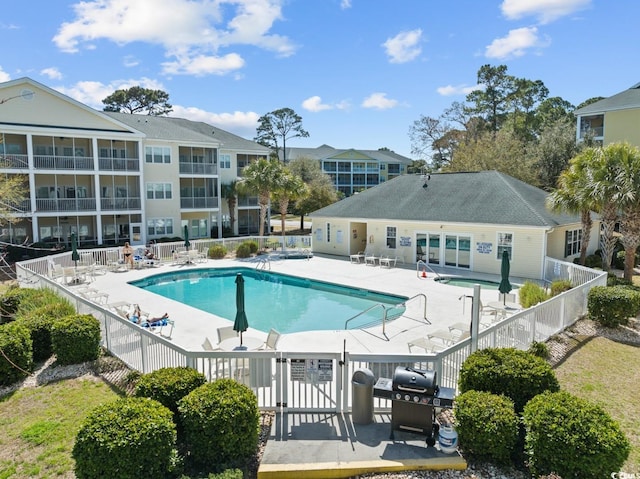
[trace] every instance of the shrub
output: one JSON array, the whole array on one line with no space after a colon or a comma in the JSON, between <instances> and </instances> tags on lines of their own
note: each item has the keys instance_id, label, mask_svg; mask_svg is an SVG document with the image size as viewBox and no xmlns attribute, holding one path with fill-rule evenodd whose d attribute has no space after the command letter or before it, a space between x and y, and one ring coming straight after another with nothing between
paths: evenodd
<instances>
[{"instance_id":1,"label":"shrub","mask_svg":"<svg viewBox=\"0 0 640 479\"><path fill-rule=\"evenodd\" d=\"M56 302L42 306L36 309L20 313L18 320L26 326L30 331L30 335L32 340L33 354L34 362L43 361L49 358L53 352L51 337L51 330L53 322L57 319L75 314L75 308L67 301L59 297Z\"/></svg>"},{"instance_id":2,"label":"shrub","mask_svg":"<svg viewBox=\"0 0 640 479\"><path fill-rule=\"evenodd\" d=\"M225 257L227 253L227 248L222 245L214 245L209 248L208 252L208 256L213 259L221 259Z\"/></svg>"},{"instance_id":3,"label":"shrub","mask_svg":"<svg viewBox=\"0 0 640 479\"><path fill-rule=\"evenodd\" d=\"M195 464L216 464L220 466L231 465L235 462L244 460L254 452L257 445L259 422L259 414L256 397L249 388L231 379L220 379L211 383L207 383L199 387L180 400L178 407L181 424L184 430L185 442Z\"/></svg>"},{"instance_id":4,"label":"shrub","mask_svg":"<svg viewBox=\"0 0 640 479\"><path fill-rule=\"evenodd\" d=\"M241 258L249 258L251 255L251 251L250 246L245 243L242 243L237 247L236 252L236 257Z\"/></svg>"},{"instance_id":5,"label":"shrub","mask_svg":"<svg viewBox=\"0 0 640 479\"><path fill-rule=\"evenodd\" d=\"M142 477L167 477L176 460L175 442L176 434L171 412L156 401L146 398L137 398L127 397L99 406L89 413L76 437L72 453L75 460L75 471L77 479L94 479L103 478L136 479Z\"/></svg>"},{"instance_id":6,"label":"shrub","mask_svg":"<svg viewBox=\"0 0 640 479\"><path fill-rule=\"evenodd\" d=\"M183 367L174 367L172 368L164 368L142 375L139 379L136 386L134 394L139 397L147 397L155 400L159 402L176 414L178 411L178 401L198 387L206 383L206 379L204 375L193 368Z\"/></svg>"},{"instance_id":7,"label":"shrub","mask_svg":"<svg viewBox=\"0 0 640 479\"><path fill-rule=\"evenodd\" d=\"M541 358L525 351L521 351L514 348L488 348L472 353L464 362L460 370L459 388L461 392L473 390L490 392L494 394L503 394L513 401L516 412L520 412L526 403L535 396L545 391L559 391L559 385L555 374L548 363Z\"/></svg>"},{"instance_id":8,"label":"shrub","mask_svg":"<svg viewBox=\"0 0 640 479\"><path fill-rule=\"evenodd\" d=\"M551 283L550 288L550 294L552 297L569 290L573 287L570 280L556 280Z\"/></svg>"},{"instance_id":9,"label":"shrub","mask_svg":"<svg viewBox=\"0 0 640 479\"><path fill-rule=\"evenodd\" d=\"M251 254L256 254L259 248L258 242L254 240L246 240L248 241L244 241L241 245L246 245L249 247Z\"/></svg>"},{"instance_id":10,"label":"shrub","mask_svg":"<svg viewBox=\"0 0 640 479\"><path fill-rule=\"evenodd\" d=\"M4 293L0 299L0 325L10 321L14 320L17 311L20 303L20 297L15 293L19 289L16 287L11 287Z\"/></svg>"},{"instance_id":11,"label":"shrub","mask_svg":"<svg viewBox=\"0 0 640 479\"><path fill-rule=\"evenodd\" d=\"M530 281L526 281L519 289L519 296L521 305L525 308L528 308L535 305L548 299L548 296L545 290L540 286Z\"/></svg>"},{"instance_id":12,"label":"shrub","mask_svg":"<svg viewBox=\"0 0 640 479\"><path fill-rule=\"evenodd\" d=\"M100 350L100 324L98 320L90 315L82 315L78 314L56 319L52 324L51 333L52 346L58 363L64 365L75 364L98 359Z\"/></svg>"},{"instance_id":13,"label":"shrub","mask_svg":"<svg viewBox=\"0 0 640 479\"><path fill-rule=\"evenodd\" d=\"M532 399L524 408L523 421L525 428L525 451L529 460L529 468L535 476L555 472L565 479L597 479L610 476L612 471L619 471L629 454L630 448L629 442L618 425L602 408L563 391L552 393L544 393Z\"/></svg>"},{"instance_id":14,"label":"shrub","mask_svg":"<svg viewBox=\"0 0 640 479\"><path fill-rule=\"evenodd\" d=\"M587 299L588 312L591 319L606 327L610 327L614 328L620 325L627 324L629 319L636 316L640 310L640 293L633 288L625 286L614 286L610 287L600 286L596 286L589 291Z\"/></svg>"},{"instance_id":15,"label":"shrub","mask_svg":"<svg viewBox=\"0 0 640 479\"><path fill-rule=\"evenodd\" d=\"M549 358L550 354L549 348L547 344L543 342L533 341L527 351L532 354L545 360Z\"/></svg>"},{"instance_id":16,"label":"shrub","mask_svg":"<svg viewBox=\"0 0 640 479\"><path fill-rule=\"evenodd\" d=\"M32 370L33 365L32 354L32 345L28 328L19 322L14 321L0 326L0 350L4 354L0 354L0 385L4 386L12 384L26 377Z\"/></svg>"},{"instance_id":17,"label":"shrub","mask_svg":"<svg viewBox=\"0 0 640 479\"><path fill-rule=\"evenodd\" d=\"M585 266L591 268L603 269L602 268L602 257L598 254L594 254L586 256L585 261Z\"/></svg>"},{"instance_id":18,"label":"shrub","mask_svg":"<svg viewBox=\"0 0 640 479\"><path fill-rule=\"evenodd\" d=\"M471 455L478 459L493 461L504 464L509 461L518 441L518 420L514 408L513 402L507 397L486 392L470 390L456 397L454 413L456 429L460 446L464 453Z\"/></svg>"}]
</instances>

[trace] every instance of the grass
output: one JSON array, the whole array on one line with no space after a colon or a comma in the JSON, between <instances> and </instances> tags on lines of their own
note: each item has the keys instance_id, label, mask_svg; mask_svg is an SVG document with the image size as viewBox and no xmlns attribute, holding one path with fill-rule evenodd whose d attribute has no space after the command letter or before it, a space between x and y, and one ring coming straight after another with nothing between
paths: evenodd
<instances>
[{"instance_id":1,"label":"grass","mask_svg":"<svg viewBox=\"0 0 640 479\"><path fill-rule=\"evenodd\" d=\"M640 347L623 344L601 337L594 337L569 356L555 371L562 389L599 405L609 413L612 418L616 420L631 443L631 453L621 472L640 474L640 397L637 386L640 381L640 370L637 366L640 362Z\"/></svg>"},{"instance_id":2,"label":"grass","mask_svg":"<svg viewBox=\"0 0 640 479\"><path fill-rule=\"evenodd\" d=\"M69 379L34 388L25 388L0 398L0 479L35 478L73 478L74 463L71 453L77 432L88 412L100 404L112 401L119 397L106 383L100 380L82 379Z\"/></svg>"}]
</instances>

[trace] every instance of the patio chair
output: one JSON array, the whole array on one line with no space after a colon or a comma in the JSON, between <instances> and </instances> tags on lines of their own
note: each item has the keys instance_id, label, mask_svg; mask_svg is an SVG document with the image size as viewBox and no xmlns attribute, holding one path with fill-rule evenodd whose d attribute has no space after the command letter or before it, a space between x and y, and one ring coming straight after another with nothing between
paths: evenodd
<instances>
[{"instance_id":1,"label":"patio chair","mask_svg":"<svg viewBox=\"0 0 640 479\"><path fill-rule=\"evenodd\" d=\"M227 326L223 327L217 328L218 342L218 344L227 339L233 338L238 336L238 332L234 331L233 326Z\"/></svg>"},{"instance_id":2,"label":"patio chair","mask_svg":"<svg viewBox=\"0 0 640 479\"><path fill-rule=\"evenodd\" d=\"M265 342L259 349L266 350L276 350L278 341L279 341L281 334L276 330L272 328L269 332L267 338Z\"/></svg>"},{"instance_id":3,"label":"patio chair","mask_svg":"<svg viewBox=\"0 0 640 479\"><path fill-rule=\"evenodd\" d=\"M354 254L350 254L350 259L351 263L356 264L360 264L364 262L365 256L364 252L362 251L357 252L359 253Z\"/></svg>"},{"instance_id":4,"label":"patio chair","mask_svg":"<svg viewBox=\"0 0 640 479\"><path fill-rule=\"evenodd\" d=\"M394 255L394 257L388 256L383 256L379 258L379 263L381 267L391 268L396 266L397 259Z\"/></svg>"},{"instance_id":5,"label":"patio chair","mask_svg":"<svg viewBox=\"0 0 640 479\"><path fill-rule=\"evenodd\" d=\"M207 351L212 351L216 350L211 343L208 337L205 337L205 339L203 343L202 344L203 349Z\"/></svg>"},{"instance_id":6,"label":"patio chair","mask_svg":"<svg viewBox=\"0 0 640 479\"><path fill-rule=\"evenodd\" d=\"M366 249L364 254L365 256L365 264L368 265L375 266L379 259L379 257L375 254L373 250Z\"/></svg>"},{"instance_id":7,"label":"patio chair","mask_svg":"<svg viewBox=\"0 0 640 479\"><path fill-rule=\"evenodd\" d=\"M415 339L408 342L408 347L410 352L414 352L412 350L413 347L424 349L426 353L436 353L441 351L445 349L445 345L439 342L434 341L428 338L420 337Z\"/></svg>"}]
</instances>

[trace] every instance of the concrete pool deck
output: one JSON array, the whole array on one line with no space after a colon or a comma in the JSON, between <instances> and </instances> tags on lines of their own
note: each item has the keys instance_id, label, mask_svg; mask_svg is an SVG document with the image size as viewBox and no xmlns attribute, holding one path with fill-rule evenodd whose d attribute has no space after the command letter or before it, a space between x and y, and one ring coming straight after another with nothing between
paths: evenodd
<instances>
[{"instance_id":1,"label":"concrete pool deck","mask_svg":"<svg viewBox=\"0 0 640 479\"><path fill-rule=\"evenodd\" d=\"M423 294L427 297L427 322L423 320L424 302L420 298L409 301L404 316L387 323L383 331L382 325L364 330L344 330L316 331L282 334L277 349L285 351L334 352L346 350L355 353L409 353L408 342L456 323L471 321L471 300L464 297L473 295L473 288L448 285L435 281L436 275L430 270L424 279L413 264L399 264L393 268L350 263L349 258L322 256L315 256L309 259L294 259L270 261L270 269L274 272L335 283L375 291L411 297ZM138 269L95 276L89 286L108 295L108 303L126 302L138 304L153 316L160 316L166 311L175 322L170 341L188 350L201 350L206 336L214 345L217 341L217 327L233 325L231 321L130 285L129 282L158 274L203 268L236 267L254 268L259 264L253 258L246 260L222 259L187 265L175 265L167 261L159 267ZM441 275L453 275L498 282L500 276L481 274L450 268L433 268ZM481 287L481 301L485 303L498 300L498 291ZM243 335L265 340L268 333L251 328ZM525 279L510 277L511 283L522 284ZM236 298L224 298L226 302Z\"/></svg>"}]
</instances>

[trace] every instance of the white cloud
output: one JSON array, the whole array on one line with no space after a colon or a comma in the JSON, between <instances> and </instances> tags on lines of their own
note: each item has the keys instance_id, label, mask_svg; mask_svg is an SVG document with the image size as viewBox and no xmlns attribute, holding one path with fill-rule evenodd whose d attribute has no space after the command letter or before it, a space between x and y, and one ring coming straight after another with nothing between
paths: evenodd
<instances>
[{"instance_id":1,"label":"white cloud","mask_svg":"<svg viewBox=\"0 0 640 479\"><path fill-rule=\"evenodd\" d=\"M126 55L123 59L123 65L126 67L134 67L139 65L140 64L139 60L132 55Z\"/></svg>"},{"instance_id":2,"label":"white cloud","mask_svg":"<svg viewBox=\"0 0 640 479\"><path fill-rule=\"evenodd\" d=\"M438 87L436 91L442 96L466 95L474 91L483 88L479 85L470 86L464 85L459 85L455 86L451 85L448 85L443 87Z\"/></svg>"},{"instance_id":3,"label":"white cloud","mask_svg":"<svg viewBox=\"0 0 640 479\"><path fill-rule=\"evenodd\" d=\"M524 17L531 16L536 17L540 23L548 23L579 10L586 8L591 4L591 0L504 0L501 6L502 13L509 19L516 20Z\"/></svg>"},{"instance_id":4,"label":"white cloud","mask_svg":"<svg viewBox=\"0 0 640 479\"><path fill-rule=\"evenodd\" d=\"M232 113L214 113L206 111L196 107L184 107L177 105L173 105L173 111L170 116L175 117L184 118L194 121L199 121L207 123L246 138L254 138L260 116L257 112L242 112L236 111Z\"/></svg>"},{"instance_id":5,"label":"white cloud","mask_svg":"<svg viewBox=\"0 0 640 479\"><path fill-rule=\"evenodd\" d=\"M274 52L281 56L289 56L295 52L295 47L287 37L269 33L276 21L281 19L281 0L164 0L160 2L153 0L97 0L79 2L74 5L75 20L62 24L53 40L60 50L72 53L78 52L81 48L96 48L97 40L106 40L122 45L138 41L164 46L166 57L177 59L164 65L166 69L198 75L211 72L218 74L226 70L211 65L211 59L233 59L237 65L238 53L231 53L221 56L217 51L235 45L251 45Z\"/></svg>"},{"instance_id":6,"label":"white cloud","mask_svg":"<svg viewBox=\"0 0 640 479\"><path fill-rule=\"evenodd\" d=\"M53 67L49 67L44 69L40 71L40 74L49 77L47 78L58 80L62 78L62 74L61 73L57 68Z\"/></svg>"},{"instance_id":7,"label":"white cloud","mask_svg":"<svg viewBox=\"0 0 640 479\"><path fill-rule=\"evenodd\" d=\"M194 57L184 56L179 56L176 62L166 62L162 64L164 73L171 74L183 74L199 76L210 74L222 75L242 68L245 63L241 56L233 53L220 57L199 55Z\"/></svg>"},{"instance_id":8,"label":"white cloud","mask_svg":"<svg viewBox=\"0 0 640 479\"><path fill-rule=\"evenodd\" d=\"M94 81L81 81L70 87L53 87L58 91L80 102L99 110L103 110L104 105L101 101L118 89L127 89L138 85L145 88L162 90L166 91L161 83L151 79L144 77L140 79L120 80L115 80L108 84Z\"/></svg>"},{"instance_id":9,"label":"white cloud","mask_svg":"<svg viewBox=\"0 0 640 479\"><path fill-rule=\"evenodd\" d=\"M390 99L386 97L386 93L376 92L364 99L361 105L362 107L383 110L390 109L395 107L399 104L397 100Z\"/></svg>"},{"instance_id":10,"label":"white cloud","mask_svg":"<svg viewBox=\"0 0 640 479\"><path fill-rule=\"evenodd\" d=\"M495 39L491 44L486 47L485 56L489 58L504 59L523 56L528 49L548 46L550 42L547 40L543 40L538 37L538 32L536 27L525 27L517 29L511 30L506 37Z\"/></svg>"},{"instance_id":11,"label":"white cloud","mask_svg":"<svg viewBox=\"0 0 640 479\"><path fill-rule=\"evenodd\" d=\"M394 37L388 39L383 45L391 63L405 63L415 59L420 55L421 51L419 44L422 34L422 29L416 29L414 30L401 32Z\"/></svg>"},{"instance_id":12,"label":"white cloud","mask_svg":"<svg viewBox=\"0 0 640 479\"><path fill-rule=\"evenodd\" d=\"M5 82L10 81L11 78L9 74L3 71L2 67L0 65L0 82Z\"/></svg>"},{"instance_id":13,"label":"white cloud","mask_svg":"<svg viewBox=\"0 0 640 479\"><path fill-rule=\"evenodd\" d=\"M327 110L334 108L328 104L323 104L320 96L312 96L302 102L302 106L305 110L313 112L317 112Z\"/></svg>"},{"instance_id":14,"label":"white cloud","mask_svg":"<svg viewBox=\"0 0 640 479\"><path fill-rule=\"evenodd\" d=\"M351 5L351 0L341 0L340 8L342 9L346 9L351 8L352 4Z\"/></svg>"}]
</instances>

